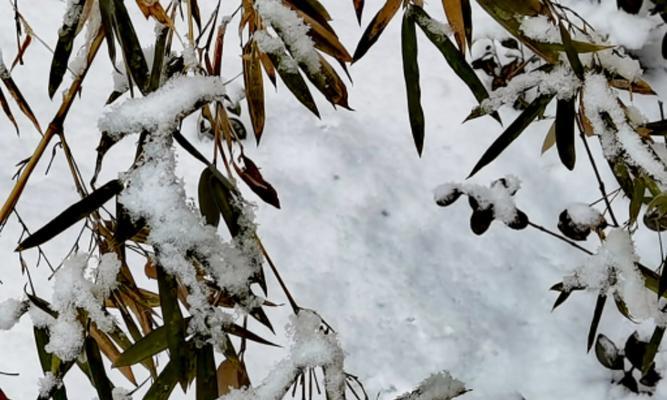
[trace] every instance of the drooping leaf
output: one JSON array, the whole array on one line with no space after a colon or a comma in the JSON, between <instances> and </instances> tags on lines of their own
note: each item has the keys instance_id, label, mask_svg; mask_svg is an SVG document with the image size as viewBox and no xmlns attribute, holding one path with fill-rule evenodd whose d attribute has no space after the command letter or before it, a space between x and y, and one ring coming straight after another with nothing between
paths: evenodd
<instances>
[{"instance_id":1,"label":"drooping leaf","mask_svg":"<svg viewBox=\"0 0 667 400\"><path fill-rule=\"evenodd\" d=\"M469 175L469 178L497 158L530 124L537 117L542 114L547 105L551 102L553 95L543 95L534 100L507 128L494 142L486 151L482 156Z\"/></svg>"},{"instance_id":2,"label":"drooping leaf","mask_svg":"<svg viewBox=\"0 0 667 400\"><path fill-rule=\"evenodd\" d=\"M363 12L364 4L364 0L353 0L353 3L358 23L361 24L361 21Z\"/></svg>"},{"instance_id":3,"label":"drooping leaf","mask_svg":"<svg viewBox=\"0 0 667 400\"><path fill-rule=\"evenodd\" d=\"M115 13L114 8L115 0L99 0L99 4L101 24L104 30L105 38L107 45L110 62L115 68L116 60L116 55L115 40L113 22Z\"/></svg>"},{"instance_id":4,"label":"drooping leaf","mask_svg":"<svg viewBox=\"0 0 667 400\"><path fill-rule=\"evenodd\" d=\"M169 399L171 393L179 381L180 373L180 369L176 364L178 360L170 359L170 360L150 387L146 394L144 395L143 400L165 400Z\"/></svg>"},{"instance_id":5,"label":"drooping leaf","mask_svg":"<svg viewBox=\"0 0 667 400\"><path fill-rule=\"evenodd\" d=\"M65 21L58 32L59 37L54 52L50 68L48 92L51 99L60 85L67 70L69 61L77 31L77 27L84 7L85 0L75 0L69 3L70 8L67 10L68 16L65 17ZM76 16L76 19L72 20L71 16Z\"/></svg>"},{"instance_id":6,"label":"drooping leaf","mask_svg":"<svg viewBox=\"0 0 667 400\"><path fill-rule=\"evenodd\" d=\"M239 389L250 386L250 381L242 361L231 358L227 358L221 363L217 369L217 374L218 392L219 396L224 396L232 390Z\"/></svg>"},{"instance_id":7,"label":"drooping leaf","mask_svg":"<svg viewBox=\"0 0 667 400\"><path fill-rule=\"evenodd\" d=\"M151 332L140 340L133 344L123 352L113 364L114 367L129 366L138 363L163 351L168 348L167 340L168 334L167 326L162 325ZM186 323L189 319L185 319Z\"/></svg>"},{"instance_id":8,"label":"drooping leaf","mask_svg":"<svg viewBox=\"0 0 667 400\"><path fill-rule=\"evenodd\" d=\"M38 132L42 133L42 130L37 118L33 112L30 106L20 90L9 73L0 73L0 80L2 80L6 88L10 95L14 100L19 107L22 112L31 122ZM1 67L4 67L3 63Z\"/></svg>"},{"instance_id":9,"label":"drooping leaf","mask_svg":"<svg viewBox=\"0 0 667 400\"><path fill-rule=\"evenodd\" d=\"M117 0L113 0L113 12L114 10L113 20L114 32L120 43L126 66L132 78L143 94L147 94L150 81L150 75L147 63L145 59L142 47L123 1Z\"/></svg>"},{"instance_id":10,"label":"drooping leaf","mask_svg":"<svg viewBox=\"0 0 667 400\"><path fill-rule=\"evenodd\" d=\"M186 326L179 305L177 293L178 289L175 277L167 273L162 266L157 265L157 276L162 314L166 335L166 340L170 355L170 361L176 369L181 387L185 390L188 382L187 375L187 362L185 352L185 336Z\"/></svg>"},{"instance_id":11,"label":"drooping leaf","mask_svg":"<svg viewBox=\"0 0 667 400\"><path fill-rule=\"evenodd\" d=\"M649 342L646 347L642 362L642 369L641 367L642 374L647 374L651 368L654 364L654 360L659 348L663 338L665 331L665 326L656 326Z\"/></svg>"},{"instance_id":12,"label":"drooping leaf","mask_svg":"<svg viewBox=\"0 0 667 400\"><path fill-rule=\"evenodd\" d=\"M362 58L375 42L377 41L384 30L396 13L400 7L402 0L387 0L383 6L374 17L373 19L364 32L358 44L353 56L353 62L355 62Z\"/></svg>"},{"instance_id":13,"label":"drooping leaf","mask_svg":"<svg viewBox=\"0 0 667 400\"><path fill-rule=\"evenodd\" d=\"M260 170L252 160L243 154L240 156L243 161L244 167L240 169L235 163L234 166L235 170L252 191L260 197L263 201L279 209L280 209L280 202L276 191L271 184L266 181L261 174Z\"/></svg>"},{"instance_id":14,"label":"drooping leaf","mask_svg":"<svg viewBox=\"0 0 667 400\"><path fill-rule=\"evenodd\" d=\"M560 159L564 166L570 170L574 169L576 157L575 152L575 107L574 98L569 99L558 99L557 102L555 126L555 136L557 149Z\"/></svg>"},{"instance_id":15,"label":"drooping leaf","mask_svg":"<svg viewBox=\"0 0 667 400\"><path fill-rule=\"evenodd\" d=\"M207 344L196 350L196 400L215 400L218 396L218 385L213 347L211 344Z\"/></svg>"},{"instance_id":16,"label":"drooping leaf","mask_svg":"<svg viewBox=\"0 0 667 400\"><path fill-rule=\"evenodd\" d=\"M198 199L200 211L205 218L207 224L209 225L218 226L220 219L220 211L210 189L209 177L208 168L205 168L200 176L198 187Z\"/></svg>"},{"instance_id":17,"label":"drooping leaf","mask_svg":"<svg viewBox=\"0 0 667 400\"><path fill-rule=\"evenodd\" d=\"M466 84L473 94L477 101L481 103L485 99L489 97L488 92L470 64L466 60L464 55L456 49L456 47L447 36L444 32L440 32L432 29L431 27L438 24L420 7L415 6L411 7L415 20L429 40L436 46L452 69L461 80ZM491 115L500 122L500 120L496 112Z\"/></svg>"},{"instance_id":18,"label":"drooping leaf","mask_svg":"<svg viewBox=\"0 0 667 400\"><path fill-rule=\"evenodd\" d=\"M121 182L116 179L107 183L81 200L69 207L51 221L21 242L15 251L20 251L28 249L32 247L41 245L62 232L100 207L110 199L121 191L123 187Z\"/></svg>"},{"instance_id":19,"label":"drooping leaf","mask_svg":"<svg viewBox=\"0 0 667 400\"><path fill-rule=\"evenodd\" d=\"M259 57L259 51L256 43L254 40L245 45L243 52L243 74L245 86L247 103L255 137L258 143L259 143L264 127L265 118L263 82L262 78L261 65Z\"/></svg>"},{"instance_id":20,"label":"drooping leaf","mask_svg":"<svg viewBox=\"0 0 667 400\"><path fill-rule=\"evenodd\" d=\"M92 337L88 336L85 340L84 345L86 357L90 372L90 376L99 398L99 400L113 400L112 390L113 386L106 373L100 352L96 342Z\"/></svg>"},{"instance_id":21,"label":"drooping leaf","mask_svg":"<svg viewBox=\"0 0 667 400\"><path fill-rule=\"evenodd\" d=\"M0 88L0 106L2 107L3 111L10 121L14 127L16 131L17 135L19 135L19 128L17 123L14 117L8 102L2 90Z\"/></svg>"},{"instance_id":22,"label":"drooping leaf","mask_svg":"<svg viewBox=\"0 0 667 400\"><path fill-rule=\"evenodd\" d=\"M455 39L459 49L463 53L465 53L466 43L471 36L470 14L471 10L469 0L442 0L443 7L449 24L454 32Z\"/></svg>"},{"instance_id":23,"label":"drooping leaf","mask_svg":"<svg viewBox=\"0 0 667 400\"><path fill-rule=\"evenodd\" d=\"M541 150L541 154L543 154L551 148L556 144L555 125L555 121L551 125L543 142Z\"/></svg>"},{"instance_id":24,"label":"drooping leaf","mask_svg":"<svg viewBox=\"0 0 667 400\"><path fill-rule=\"evenodd\" d=\"M644 200L644 195L646 188L643 178L640 177L636 179L635 178L633 191L629 207L629 213L630 223L633 224L635 223L638 217L641 210L641 206Z\"/></svg>"},{"instance_id":25,"label":"drooping leaf","mask_svg":"<svg viewBox=\"0 0 667 400\"><path fill-rule=\"evenodd\" d=\"M584 79L584 69L580 59L579 58L576 50L574 47L572 39L570 34L561 21L559 21L559 27L561 38L565 52L571 67L579 79Z\"/></svg>"},{"instance_id":26,"label":"drooping leaf","mask_svg":"<svg viewBox=\"0 0 667 400\"><path fill-rule=\"evenodd\" d=\"M588 338L587 351L590 351L594 343L596 336L597 330L603 311L607 296L602 293L598 295L595 307L593 318L589 329Z\"/></svg>"},{"instance_id":27,"label":"drooping leaf","mask_svg":"<svg viewBox=\"0 0 667 400\"><path fill-rule=\"evenodd\" d=\"M318 117L320 116L315 102L305 81L299 72L299 71L291 68L283 67L295 61L287 54L283 52L278 54L274 53L269 53L267 54L277 71L281 79L286 86L295 97L314 114Z\"/></svg>"},{"instance_id":28,"label":"drooping leaf","mask_svg":"<svg viewBox=\"0 0 667 400\"><path fill-rule=\"evenodd\" d=\"M415 24L411 6L404 14L402 23L401 44L402 49L403 69L407 95L408 111L412 134L418 154L421 156L424 142L424 115L421 103L421 91L419 81L419 67L417 57L418 53Z\"/></svg>"}]
</instances>

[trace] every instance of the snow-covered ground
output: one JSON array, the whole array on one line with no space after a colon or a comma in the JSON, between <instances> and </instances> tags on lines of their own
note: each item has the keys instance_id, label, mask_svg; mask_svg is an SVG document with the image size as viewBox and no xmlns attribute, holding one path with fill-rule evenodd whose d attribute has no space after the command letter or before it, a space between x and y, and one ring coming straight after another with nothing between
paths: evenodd
<instances>
[{"instance_id":1,"label":"snow-covered ground","mask_svg":"<svg viewBox=\"0 0 667 400\"><path fill-rule=\"evenodd\" d=\"M586 349L586 336L594 305L593 295L577 293L553 314L551 308L555 295L547 289L584 261L581 253L534 230L514 231L497 222L480 238L468 229L470 210L464 200L444 210L433 203L433 188L446 181L462 181L502 128L489 117L460 125L476 102L431 44L419 39L423 102L427 123L424 155L418 159L409 130L400 57L400 25L397 17L366 57L351 67L350 104L355 111L334 111L318 96L322 118L316 119L280 86L277 94L268 86L267 124L260 147L248 141L247 150L280 194L282 210L275 210L248 193L247 198L258 201L259 232L299 304L318 310L338 332L347 355L346 370L360 376L372 398L386 399L409 390L431 373L446 369L472 389L464 399L629 399L637 397L610 383L611 376ZM540 148L551 121L536 122L497 161L472 179L482 184L511 173L524 182L514 199L533 221L555 229L559 212L573 202L587 202L598 198L597 186L581 146L575 172L563 169L554 150L540 157ZM97 121L113 85L110 67L103 54L93 67L64 129L85 178L91 178L98 139ZM49 174L45 176L46 162L40 164L17 208L29 228L35 230L77 199L66 164L59 148ZM0 387L13 399L36 397L40 371L28 317L12 330L0 333L0 372L20 372L19 377L0 376ZM600 7L572 1L615 39L639 51L648 40L647 51L658 52L660 35L650 32L653 25L615 11L615 2L607 1ZM47 100L49 53L39 43L33 43L26 56L26 65L15 68L14 78L45 127L60 102ZM0 197L8 195L16 163L30 155L39 137L14 106L23 133L17 139L9 122L0 116ZM21 230L13 216L0 237L0 300L21 296L25 281L14 250ZM25 0L19 4L37 34L54 46L64 4L55 0ZM356 23L351 2L325 1L344 44L352 51L363 30ZM646 335L652 326L633 326L609 306L598 330L619 343L635 329ZM104 182L129 166L135 145L130 137L108 153L100 181ZM246 358L253 382L259 381L282 353L254 345ZM0 45L6 62L12 62L16 46L10 4L0 1ZM185 179L189 196L195 197L200 165L186 154L180 154L179 172ZM72 373L65 379L71 399L93 398L94 391L80 373ZM44 247L53 262L59 263L78 231L76 227ZM500 28L474 8L476 37L498 35ZM240 49L227 45L224 75L231 77L239 71ZM49 271L44 265L31 272L39 294L50 292ZM656 265L658 257L653 241L638 242L645 265ZM660 94L667 94L667 77L661 68L650 73L649 80ZM184 134L208 155L211 144L198 138L191 120ZM283 325L289 312L285 306L270 314L278 327ZM382 2L368 0L364 26ZM268 297L277 303L285 301L274 281ZM641 99L647 114L657 114L656 101ZM151 33L152 25L136 18L142 32ZM501 113L506 124L516 115L509 109ZM658 397L667 394L667 382L658 384ZM25 254L31 268L37 258L32 250ZM663 353L657 359L659 368L667 363ZM598 244L592 240L584 245L593 251Z\"/></svg>"}]
</instances>

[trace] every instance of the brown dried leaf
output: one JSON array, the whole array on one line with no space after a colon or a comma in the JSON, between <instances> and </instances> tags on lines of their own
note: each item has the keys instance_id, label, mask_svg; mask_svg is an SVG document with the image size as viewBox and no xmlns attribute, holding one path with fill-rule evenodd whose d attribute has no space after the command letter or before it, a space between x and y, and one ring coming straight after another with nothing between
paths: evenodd
<instances>
[{"instance_id":1,"label":"brown dried leaf","mask_svg":"<svg viewBox=\"0 0 667 400\"><path fill-rule=\"evenodd\" d=\"M259 143L264 127L265 118L264 103L264 97L262 73L258 47L254 40L244 46L243 53L243 72L246 94L246 99L248 104L249 112L256 140Z\"/></svg>"}]
</instances>

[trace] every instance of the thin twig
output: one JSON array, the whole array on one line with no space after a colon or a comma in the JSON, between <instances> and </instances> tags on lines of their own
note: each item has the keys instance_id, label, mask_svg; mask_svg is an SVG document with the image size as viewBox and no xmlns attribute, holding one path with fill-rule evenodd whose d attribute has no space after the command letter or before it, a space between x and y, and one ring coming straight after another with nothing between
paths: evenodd
<instances>
[{"instance_id":1,"label":"thin twig","mask_svg":"<svg viewBox=\"0 0 667 400\"><path fill-rule=\"evenodd\" d=\"M573 241L561 235L546 228L542 226L529 221L528 225L538 230L554 237L590 255L593 255L594 253L583 247L579 245Z\"/></svg>"}]
</instances>

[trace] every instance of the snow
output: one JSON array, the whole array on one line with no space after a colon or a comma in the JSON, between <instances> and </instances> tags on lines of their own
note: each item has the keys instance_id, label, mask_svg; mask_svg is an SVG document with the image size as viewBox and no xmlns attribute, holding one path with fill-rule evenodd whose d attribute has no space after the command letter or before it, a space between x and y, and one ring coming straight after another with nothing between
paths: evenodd
<instances>
[{"instance_id":1,"label":"snow","mask_svg":"<svg viewBox=\"0 0 667 400\"><path fill-rule=\"evenodd\" d=\"M311 74L317 74L320 70L320 63L319 56L314 46L314 43L308 35L310 29L303 21L297 13L287 7L280 0L258 0L254 4L257 11L264 20L270 24L279 35L295 60L306 68Z\"/></svg>"},{"instance_id":2,"label":"snow","mask_svg":"<svg viewBox=\"0 0 667 400\"><path fill-rule=\"evenodd\" d=\"M247 142L246 151L280 193L282 211L259 204L257 211L258 232L298 303L318 310L335 329L346 355L345 368L363 381L372 399L388 400L412 390L419 381L435 371L448 370L472 389L462 399L554 399L629 400L638 398L610 384L611 376L584 348L596 292L573 296L552 314L553 297L547 289L582 262L576 250L533 231L491 230L480 238L469 233L465 198L445 210L435 206L430 192L439 182L463 180L484 149L503 129L492 120L480 119L462 125L458 123L476 102L431 44L420 37L420 66L424 81L422 99L427 121L426 145L422 159L416 158L405 110L399 44L400 20L389 25L369 56L349 69L356 83L349 88L353 113L322 110L322 120L315 119L284 91L267 91L267 132L258 148ZM575 174L563 169L554 151L539 157L539 149L550 122L536 122L498 159L478 175L481 183L512 173L521 178L522 186L515 199L534 221L555 229L558 213L573 200L591 201L599 197L595 177L579 164ZM66 122L66 134L86 181L92 174L97 143L96 122L113 87L103 47ZM47 177L40 164L17 208L34 231L76 200L65 161L59 152ZM0 333L0 370L20 370L20 377L0 377L0 385L10 398L34 398L39 370L29 318L23 318L12 330ZM641 18L616 11L616 3L571 1L610 36L610 41L641 48L649 31ZM26 54L26 64L15 68L14 78L41 121L49 121L59 104L44 99L50 54L34 42ZM0 300L21 295L25 280L13 250L21 230L12 216L0 237L0 253L4 262ZM0 193L9 193L15 163L31 154L38 138L0 135L4 156L1 160ZM324 1L347 48L353 48L362 33L348 2ZM45 0L45 6L21 10L42 36L53 46L62 12L44 13L46 6L63 11L65 2ZM288 351L250 345L245 359L254 382L259 382ZM635 325L607 309L599 329L619 344L637 328L645 336L654 328L650 321ZM176 170L186 201L197 193L197 179L202 167L183 151L175 150ZM102 175L112 178L132 164L135 142L121 142L108 154ZM36 251L24 251L39 296L49 298L51 291L50 271L43 265L35 269ZM75 367L65 378L70 398L92 398L95 394L88 381ZM11 61L16 47L13 18L0 18L0 46ZM634 241L644 264L659 265L654 236ZM67 232L43 248L59 263L68 249L75 234ZM228 34L223 75L236 76L240 51ZM475 34L499 30L495 22L474 7ZM665 73L661 69L650 71L649 82L661 95L667 92ZM190 122L183 123L183 133L206 155L211 143L198 140ZM274 326L281 326L288 317L284 306L267 310ZM651 121L659 117L655 99L637 101ZM285 302L274 280L269 275L269 301ZM596 142L590 143L605 179L610 179ZM137 13L136 26L152 40L152 28ZM9 2L0 2L0 15L12 16ZM511 121L518 113L508 108L503 110L503 121ZM661 381L654 397L665 397L667 382ZM663 372L667 356L660 351L657 363ZM115 384L125 383L115 370L109 373ZM17 117L25 132L32 132L28 121ZM173 399L193 398L175 390ZM29 314L44 316L33 305ZM0 127L12 127L0 116ZM245 188L245 197L257 201ZM134 396L141 399L145 386ZM133 271L142 267L131 261ZM248 124L245 108L241 119ZM594 248L593 238L584 245ZM279 333L276 342L286 343Z\"/></svg>"},{"instance_id":3,"label":"snow","mask_svg":"<svg viewBox=\"0 0 667 400\"><path fill-rule=\"evenodd\" d=\"M559 29L553 23L549 21L548 17L543 15L539 15L535 17L525 16L521 19L520 31L527 37L543 43L561 43L561 37Z\"/></svg>"},{"instance_id":4,"label":"snow","mask_svg":"<svg viewBox=\"0 0 667 400\"><path fill-rule=\"evenodd\" d=\"M10 298L4 301L0 302L0 330L7 330L11 329L15 325L26 310L26 307L24 303L18 300Z\"/></svg>"},{"instance_id":5,"label":"snow","mask_svg":"<svg viewBox=\"0 0 667 400\"><path fill-rule=\"evenodd\" d=\"M87 58L89 50L93 40L98 33L101 26L101 16L98 5L98 0L93 0L92 10L86 22L86 32L84 41L84 45L80 47L75 56L69 63L69 69L77 76L81 75L87 65Z\"/></svg>"},{"instance_id":6,"label":"snow","mask_svg":"<svg viewBox=\"0 0 667 400\"><path fill-rule=\"evenodd\" d=\"M403 395L395 400L449 400L461 395L467 391L464 384L460 381L452 377L450 373L446 371L438 372L440 373L433 374L419 384L419 385L413 392Z\"/></svg>"},{"instance_id":7,"label":"snow","mask_svg":"<svg viewBox=\"0 0 667 400\"><path fill-rule=\"evenodd\" d=\"M53 388L58 388L62 386L62 381L55 376L51 372L47 372L43 377L39 378L38 384L39 392L39 398L46 398Z\"/></svg>"},{"instance_id":8,"label":"snow","mask_svg":"<svg viewBox=\"0 0 667 400\"><path fill-rule=\"evenodd\" d=\"M580 80L573 73L570 68L560 65L555 67L551 72L546 72L537 70L516 76L515 78L508 82L507 86L501 87L491 92L488 98L481 103L481 107L485 113L490 113L499 109L504 105L509 104L513 104L518 96L522 93L530 89L535 88L534 99L540 95L555 95L560 99L565 99L572 98L581 84Z\"/></svg>"},{"instance_id":9,"label":"snow","mask_svg":"<svg viewBox=\"0 0 667 400\"><path fill-rule=\"evenodd\" d=\"M0 79L5 79L10 77L11 76L10 73L7 68L2 56L2 49L0 49Z\"/></svg>"},{"instance_id":10,"label":"snow","mask_svg":"<svg viewBox=\"0 0 667 400\"><path fill-rule=\"evenodd\" d=\"M112 389L112 399L115 400L132 400L132 398L130 394L130 391L126 389L118 387L116 387Z\"/></svg>"},{"instance_id":11,"label":"snow","mask_svg":"<svg viewBox=\"0 0 667 400\"><path fill-rule=\"evenodd\" d=\"M513 197L519 189L521 185L520 179L513 175L509 175L501 179L495 181L488 187L476 184L466 183L457 184L453 183L446 183L437 187L434 192L434 201L439 204L443 205L447 205L449 200L453 200L457 193L464 193L475 199L480 209L487 209L492 208L494 212L494 217L502 221L507 224L512 224L517 218L517 209Z\"/></svg>"},{"instance_id":12,"label":"snow","mask_svg":"<svg viewBox=\"0 0 667 400\"><path fill-rule=\"evenodd\" d=\"M221 100L225 93L225 87L221 78L217 77L191 76L178 76L171 79L158 90L144 97L128 99L119 105L113 105L107 109L98 122L98 127L101 131L106 132L113 136L121 137L127 134L140 132L144 130L148 131L175 128L177 122L195 109L195 105L216 100Z\"/></svg>"},{"instance_id":13,"label":"snow","mask_svg":"<svg viewBox=\"0 0 667 400\"><path fill-rule=\"evenodd\" d=\"M663 185L667 185L667 165L657 155L649 143L645 143L641 137L637 134L627 121L625 112L618 103L617 97L613 95L604 76L593 73L587 73L585 80L583 102L586 115L592 125L594 133L599 136L606 159L612 160L616 157L624 157L629 164L641 168ZM602 116L607 114L613 126L609 126Z\"/></svg>"},{"instance_id":14,"label":"snow","mask_svg":"<svg viewBox=\"0 0 667 400\"><path fill-rule=\"evenodd\" d=\"M573 203L566 209L571 221L577 226L581 226L595 229L603 224L605 220L602 214L596 209L584 203Z\"/></svg>"}]
</instances>

